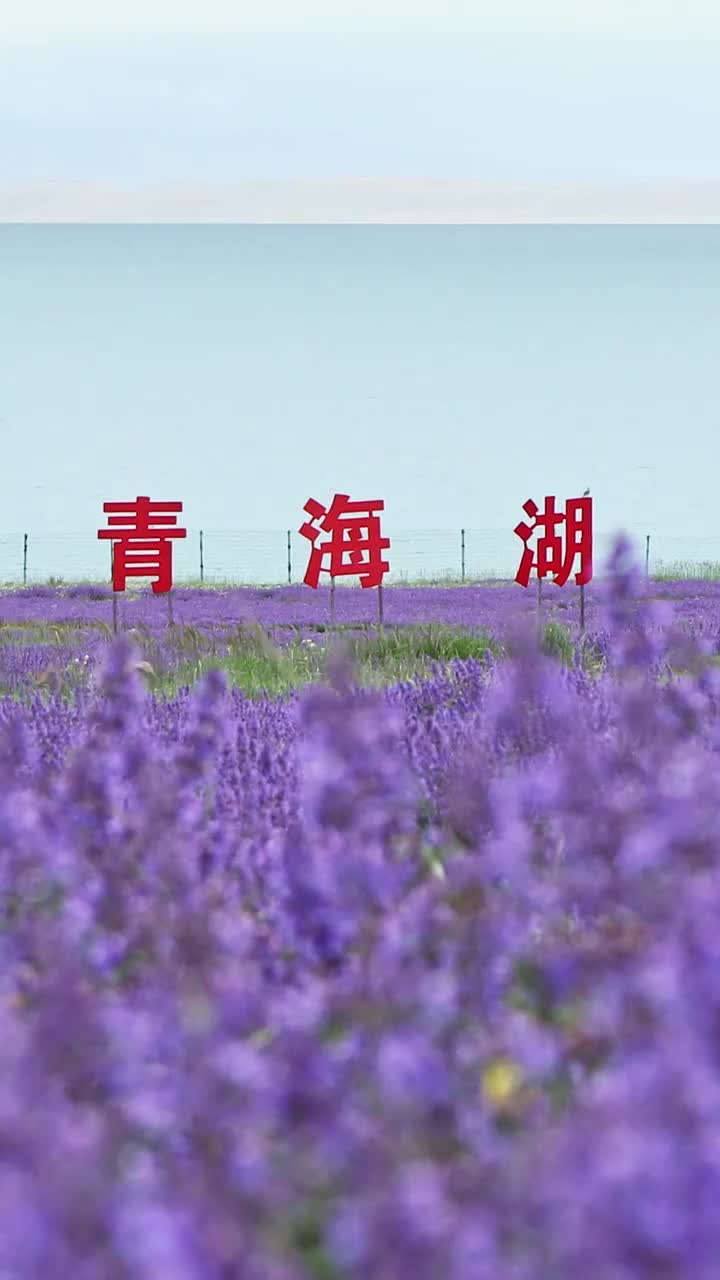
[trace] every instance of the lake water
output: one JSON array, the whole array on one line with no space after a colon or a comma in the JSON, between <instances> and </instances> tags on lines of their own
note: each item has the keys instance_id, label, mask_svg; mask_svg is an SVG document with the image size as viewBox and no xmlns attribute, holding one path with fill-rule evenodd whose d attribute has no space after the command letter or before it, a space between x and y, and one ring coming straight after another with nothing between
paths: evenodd
<instances>
[{"instance_id":1,"label":"lake water","mask_svg":"<svg viewBox=\"0 0 720 1280\"><path fill-rule=\"evenodd\" d=\"M641 552L650 533L652 561L720 559L720 534L715 530L720 318L720 226L10 226L0 226L0 581L22 576L23 534L28 533L28 577L107 575L107 545L98 541L103 500L182 499L188 538L176 546L177 577L199 576L199 530L204 530L204 576L257 582L286 580L289 528L292 577L302 579L309 546L296 535L308 496L327 503L337 490L357 499L384 498L393 570L398 575L461 573L461 529L465 528L466 573L515 574L520 544L512 532L527 497L576 497L589 485L594 496L598 563L617 528L631 531Z\"/></svg>"}]
</instances>

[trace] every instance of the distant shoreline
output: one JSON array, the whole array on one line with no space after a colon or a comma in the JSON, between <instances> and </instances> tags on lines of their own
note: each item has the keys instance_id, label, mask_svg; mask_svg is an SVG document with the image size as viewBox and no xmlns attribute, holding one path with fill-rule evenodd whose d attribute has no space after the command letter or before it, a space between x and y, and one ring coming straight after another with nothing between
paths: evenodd
<instances>
[{"instance_id":1,"label":"distant shoreline","mask_svg":"<svg viewBox=\"0 0 720 1280\"><path fill-rule=\"evenodd\" d=\"M619 224L720 225L720 180L694 183L640 183L623 186L548 184L492 184L476 181L414 179L354 178L241 182L225 185L180 183L151 186L73 182L44 182L0 184L0 223L117 223L334 224L496 224L615 225Z\"/></svg>"}]
</instances>

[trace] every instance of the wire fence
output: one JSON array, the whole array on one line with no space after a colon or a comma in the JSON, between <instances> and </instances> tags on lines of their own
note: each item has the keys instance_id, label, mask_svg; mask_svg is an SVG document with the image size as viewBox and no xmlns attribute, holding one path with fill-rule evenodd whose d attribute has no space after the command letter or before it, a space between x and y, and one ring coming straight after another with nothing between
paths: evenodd
<instances>
[{"instance_id":1,"label":"wire fence","mask_svg":"<svg viewBox=\"0 0 720 1280\"><path fill-rule=\"evenodd\" d=\"M187 538L173 543L173 576L176 583L271 585L302 582L311 549L307 540L294 531L220 531L189 529ZM389 527L391 572L386 580L391 583L434 581L465 582L514 578L519 564L521 544L511 529L396 530ZM9 585L48 582L110 582L110 553L108 544L85 532L0 534L0 581ZM720 577L720 539L659 535L628 529L637 560L651 575L670 574ZM614 534L594 534L594 572L600 574L612 548Z\"/></svg>"}]
</instances>

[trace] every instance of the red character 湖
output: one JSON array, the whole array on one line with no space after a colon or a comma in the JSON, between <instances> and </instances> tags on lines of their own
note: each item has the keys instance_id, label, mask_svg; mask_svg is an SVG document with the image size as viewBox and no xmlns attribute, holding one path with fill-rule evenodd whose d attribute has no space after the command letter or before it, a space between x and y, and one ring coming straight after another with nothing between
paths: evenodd
<instances>
[{"instance_id":1,"label":"red character \u6e56","mask_svg":"<svg viewBox=\"0 0 720 1280\"><path fill-rule=\"evenodd\" d=\"M592 579L592 498L588 496L567 500L564 513L556 510L556 498L548 495L542 512L534 501L528 500L522 507L533 523L523 521L517 525L514 531L525 544L515 581L527 588L533 568L539 578L552 576L556 585L563 586L570 577L575 561L579 558L579 568L575 575L576 585L586 585ZM534 555L529 542L534 533L538 534Z\"/></svg>"}]
</instances>

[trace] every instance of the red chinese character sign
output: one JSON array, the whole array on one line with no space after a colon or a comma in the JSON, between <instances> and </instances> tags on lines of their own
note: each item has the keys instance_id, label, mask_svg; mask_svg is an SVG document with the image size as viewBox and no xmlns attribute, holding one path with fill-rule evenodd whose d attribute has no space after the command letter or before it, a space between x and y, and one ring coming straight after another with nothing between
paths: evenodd
<instances>
[{"instance_id":1,"label":"red chinese character sign","mask_svg":"<svg viewBox=\"0 0 720 1280\"><path fill-rule=\"evenodd\" d=\"M303 508L310 518L301 526L299 533L313 544L304 580L305 584L314 589L318 587L321 573L326 572L330 577L333 590L336 577L345 576L359 577L362 588L378 587L380 617L382 621L382 578L390 571L390 564L383 556L390 546L390 539L382 535L380 514L384 509L384 500L351 501L348 494L335 494L329 509L311 497ZM323 541L322 534L329 535Z\"/></svg>"},{"instance_id":2,"label":"red chinese character sign","mask_svg":"<svg viewBox=\"0 0 720 1280\"><path fill-rule=\"evenodd\" d=\"M109 515L107 528L98 531L98 538L113 541L113 591L124 592L128 578L152 578L152 592L159 594L170 592L172 585L172 539L187 537L186 529L177 527L177 513L182 511L182 502L154 502L144 496L138 496L134 502L105 502L102 509Z\"/></svg>"},{"instance_id":3,"label":"red chinese character sign","mask_svg":"<svg viewBox=\"0 0 720 1280\"><path fill-rule=\"evenodd\" d=\"M592 580L593 546L592 500L587 491L582 497L566 500L564 513L557 510L555 496L547 496L542 512L531 498L524 504L523 509L532 522L521 521L513 530L525 544L515 581L526 588L529 584L531 573L535 569L538 585L538 636L542 636L541 609L541 586L543 578L550 576L556 585L563 586L567 583L577 562L578 566L574 574L575 583L580 587L580 631L585 631L585 586ZM535 550L530 546L531 540L535 540Z\"/></svg>"},{"instance_id":4,"label":"red chinese character sign","mask_svg":"<svg viewBox=\"0 0 720 1280\"><path fill-rule=\"evenodd\" d=\"M582 587L592 579L592 497L586 496L566 501L564 513L556 510L556 497L547 496L542 513L534 501L528 500L523 507L533 524L522 521L513 530L525 544L515 581L527 588L533 568L539 580L550 575L558 586L566 585L575 564L579 559L579 567L575 574L575 582ZM534 554L529 542L537 534Z\"/></svg>"}]
</instances>

